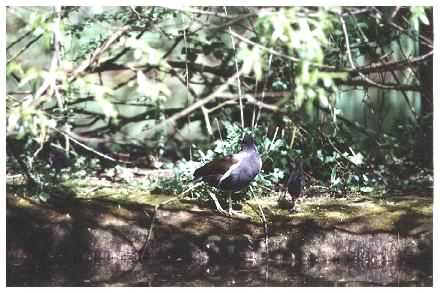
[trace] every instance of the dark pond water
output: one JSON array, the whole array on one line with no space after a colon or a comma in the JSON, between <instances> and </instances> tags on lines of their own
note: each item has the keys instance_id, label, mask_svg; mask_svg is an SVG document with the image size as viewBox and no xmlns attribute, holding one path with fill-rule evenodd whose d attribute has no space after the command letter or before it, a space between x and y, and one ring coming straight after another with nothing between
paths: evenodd
<instances>
[{"instance_id":1,"label":"dark pond water","mask_svg":"<svg viewBox=\"0 0 440 293\"><path fill-rule=\"evenodd\" d=\"M344 265L335 263L307 265L307 267L302 265L272 262L267 262L263 264L241 263L237 264L208 264L202 265L185 263L181 261L157 262L147 262L143 263L126 260L116 260L103 262L86 262L65 264L60 262L44 263L19 262L7 261L7 286L298 286L304 287L311 286L432 286L432 265L428 265L426 269L389 265L378 267L370 267L359 264Z\"/></svg>"}]
</instances>

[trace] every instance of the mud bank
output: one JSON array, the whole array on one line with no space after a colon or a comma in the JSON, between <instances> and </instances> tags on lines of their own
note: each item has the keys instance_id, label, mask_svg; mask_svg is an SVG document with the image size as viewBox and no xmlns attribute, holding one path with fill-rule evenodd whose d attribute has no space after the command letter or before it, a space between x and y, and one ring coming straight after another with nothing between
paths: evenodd
<instances>
[{"instance_id":1,"label":"mud bank","mask_svg":"<svg viewBox=\"0 0 440 293\"><path fill-rule=\"evenodd\" d=\"M237 263L244 262L256 264L269 260L304 266L316 265L327 266L331 263L349 263L371 268L377 268L392 264L423 265L432 270L432 217L426 209L418 213L404 205L400 207L394 203L391 211L381 211L381 226L374 223L379 219L355 219L331 221L323 219L322 214L317 218L286 215L269 216L269 230L268 245L266 249L263 225L256 221L224 217L209 210L195 206L185 211L178 207L165 207L158 210L152 227L154 208L150 205L128 204L124 205L102 200L73 200L42 204L25 197L7 194L7 257L9 262L41 261L57 259L70 260L133 260L148 259L184 262L201 265L209 263ZM384 226L388 219L387 212L392 216L393 222ZM425 197L423 206L430 205ZM409 200L397 197L396 201Z\"/></svg>"}]
</instances>

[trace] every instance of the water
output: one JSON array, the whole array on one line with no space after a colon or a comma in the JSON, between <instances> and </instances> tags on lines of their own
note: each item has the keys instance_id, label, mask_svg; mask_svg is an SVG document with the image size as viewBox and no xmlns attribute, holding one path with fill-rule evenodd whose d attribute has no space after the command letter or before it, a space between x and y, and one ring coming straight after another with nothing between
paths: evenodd
<instances>
[{"instance_id":1,"label":"water","mask_svg":"<svg viewBox=\"0 0 440 293\"><path fill-rule=\"evenodd\" d=\"M309 265L306 267L292 263L267 262L263 264L242 263L230 264L189 264L183 261L149 262L144 263L127 260L111 260L103 262L84 262L67 264L59 262L40 263L27 261L23 262L7 262L7 286L153 286L157 287L164 286L297 286L305 287L310 286L432 286L432 266L425 270L417 268L389 265L378 267L371 267L353 264L349 266L335 263Z\"/></svg>"}]
</instances>

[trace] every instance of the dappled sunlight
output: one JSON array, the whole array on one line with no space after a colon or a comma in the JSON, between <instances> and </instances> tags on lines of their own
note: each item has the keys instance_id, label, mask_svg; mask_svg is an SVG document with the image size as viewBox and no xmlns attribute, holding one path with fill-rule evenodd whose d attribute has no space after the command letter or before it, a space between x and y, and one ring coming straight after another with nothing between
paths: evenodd
<instances>
[{"instance_id":1,"label":"dappled sunlight","mask_svg":"<svg viewBox=\"0 0 440 293\"><path fill-rule=\"evenodd\" d=\"M433 286L433 206L434 184L433 143L433 79L434 31L432 6L10 6L6 7L5 71L6 213L7 286Z\"/></svg>"}]
</instances>

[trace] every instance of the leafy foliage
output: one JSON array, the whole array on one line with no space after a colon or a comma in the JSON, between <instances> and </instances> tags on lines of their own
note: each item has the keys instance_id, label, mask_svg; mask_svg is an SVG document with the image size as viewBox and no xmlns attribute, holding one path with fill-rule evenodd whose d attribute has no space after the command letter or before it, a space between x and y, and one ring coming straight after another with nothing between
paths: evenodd
<instances>
[{"instance_id":1,"label":"leafy foliage","mask_svg":"<svg viewBox=\"0 0 440 293\"><path fill-rule=\"evenodd\" d=\"M44 170L50 156L38 156L42 149L62 150L72 166L81 166L78 170L66 169L69 174L80 177L89 171L118 165L153 167L153 160L176 171L176 179L150 185L178 194L187 188L196 167L216 157L238 151L240 139L244 133L253 133L264 161L263 171L254 182L254 189L262 196L281 189L289 174L289 160L302 156L308 185L325 187L327 191L343 195L352 192L371 192L387 186L397 187L396 173L409 183L414 176L432 173L432 165L421 159L420 137L432 144L432 105L432 95L409 94L429 86L429 82L421 78L416 68L423 68L432 56L414 59L433 44L426 33L432 25L432 7L278 7L274 8L222 7L173 9L158 7L131 7L90 7L32 8L8 7L7 74L7 139L20 141L22 149L15 157L23 161L32 174L43 174L42 181L52 176ZM116 157L127 154L130 163L105 161L104 156ZM194 197L206 197L207 189L193 190ZM397 94L400 100L393 103L387 101ZM401 60L414 61L412 69ZM12 169L18 169L20 164L9 163ZM240 70L239 80L230 78ZM227 82L224 91L215 92ZM342 25L341 18L346 22L346 31Z\"/></svg>"}]
</instances>

